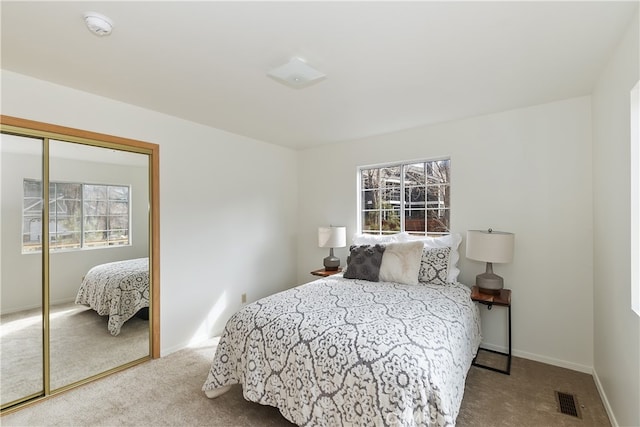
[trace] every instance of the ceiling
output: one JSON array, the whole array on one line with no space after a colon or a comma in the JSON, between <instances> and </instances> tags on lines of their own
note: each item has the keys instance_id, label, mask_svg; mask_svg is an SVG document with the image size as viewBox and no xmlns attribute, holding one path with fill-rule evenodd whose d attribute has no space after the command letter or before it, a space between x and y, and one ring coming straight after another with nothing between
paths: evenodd
<instances>
[{"instance_id":1,"label":"ceiling","mask_svg":"<svg viewBox=\"0 0 640 427\"><path fill-rule=\"evenodd\" d=\"M588 94L636 10L639 2L480 2L320 2L108 1L104 2L1 1L1 68L246 136L297 149L338 142ZM303 89L292 89L267 76L267 72L296 56L327 75L325 79ZM115 21L112 35L100 38L93 35L84 27L83 13L89 11L100 12Z\"/></svg>"}]
</instances>

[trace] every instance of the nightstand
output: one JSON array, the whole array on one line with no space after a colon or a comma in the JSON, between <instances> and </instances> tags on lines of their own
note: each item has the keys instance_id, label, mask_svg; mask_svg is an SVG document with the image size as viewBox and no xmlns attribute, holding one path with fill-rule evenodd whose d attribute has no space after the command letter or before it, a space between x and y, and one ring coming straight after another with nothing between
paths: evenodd
<instances>
[{"instance_id":1,"label":"nightstand","mask_svg":"<svg viewBox=\"0 0 640 427\"><path fill-rule=\"evenodd\" d=\"M316 270L311 272L312 275L317 276L326 277L342 272L342 268L338 268L337 270L327 270L323 268L323 269Z\"/></svg>"},{"instance_id":2,"label":"nightstand","mask_svg":"<svg viewBox=\"0 0 640 427\"><path fill-rule=\"evenodd\" d=\"M488 310L491 310L494 305L507 308L508 314L508 353L501 352L493 350L485 349L480 347L477 354L472 363L472 365L508 375L510 375L511 361L512 357L511 334L511 289L502 289L498 294L490 294L481 292L477 286L472 287L471 297L472 301L478 302L479 304L486 305ZM507 368L503 370L490 366L485 365L477 362L477 358L481 350L508 357L507 358Z\"/></svg>"}]
</instances>

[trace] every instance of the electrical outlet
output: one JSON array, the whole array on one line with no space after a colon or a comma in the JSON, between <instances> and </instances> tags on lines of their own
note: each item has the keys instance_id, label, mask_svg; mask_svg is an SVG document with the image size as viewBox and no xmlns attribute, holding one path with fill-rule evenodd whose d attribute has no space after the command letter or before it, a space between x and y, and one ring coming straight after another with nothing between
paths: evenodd
<instances>
[{"instance_id":1,"label":"electrical outlet","mask_svg":"<svg viewBox=\"0 0 640 427\"><path fill-rule=\"evenodd\" d=\"M243 304L247 302L247 297L246 293L243 293L241 296L241 303L243 303Z\"/></svg>"}]
</instances>

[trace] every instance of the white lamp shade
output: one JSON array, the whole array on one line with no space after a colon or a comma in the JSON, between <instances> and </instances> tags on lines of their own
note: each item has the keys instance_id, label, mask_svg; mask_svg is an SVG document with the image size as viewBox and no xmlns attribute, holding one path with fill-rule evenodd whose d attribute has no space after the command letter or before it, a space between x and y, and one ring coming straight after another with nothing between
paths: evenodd
<instances>
[{"instance_id":1,"label":"white lamp shade","mask_svg":"<svg viewBox=\"0 0 640 427\"><path fill-rule=\"evenodd\" d=\"M318 243L319 247L324 248L338 248L346 246L346 227L320 227L318 230Z\"/></svg>"},{"instance_id":2,"label":"white lamp shade","mask_svg":"<svg viewBox=\"0 0 640 427\"><path fill-rule=\"evenodd\" d=\"M508 263L512 261L514 248L514 234L506 232L482 230L467 230L466 253L467 258L479 261L495 263Z\"/></svg>"}]
</instances>

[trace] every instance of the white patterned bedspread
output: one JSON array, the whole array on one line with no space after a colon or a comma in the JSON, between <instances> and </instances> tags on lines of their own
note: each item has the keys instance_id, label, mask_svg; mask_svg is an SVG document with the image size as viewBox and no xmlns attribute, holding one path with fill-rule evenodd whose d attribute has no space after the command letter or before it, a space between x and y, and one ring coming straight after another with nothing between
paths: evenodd
<instances>
[{"instance_id":1,"label":"white patterned bedspread","mask_svg":"<svg viewBox=\"0 0 640 427\"><path fill-rule=\"evenodd\" d=\"M384 282L371 282L333 277L320 279L268 297L246 306L230 318L220 340L208 377L202 389L212 398L226 386L240 383L246 400L277 407L285 418L299 425L319 426L373 426L454 425L462 401L466 376L481 340L478 308L471 301L469 288L456 282L443 285L423 284L416 286Z\"/></svg>"},{"instance_id":2,"label":"white patterned bedspread","mask_svg":"<svg viewBox=\"0 0 640 427\"><path fill-rule=\"evenodd\" d=\"M109 315L108 329L111 334L115 336L119 334L123 324L137 313L141 309L149 306L149 265L148 258L135 259L108 263L96 266L90 269L83 279L75 300L76 304L88 305L100 315Z\"/></svg>"}]
</instances>

